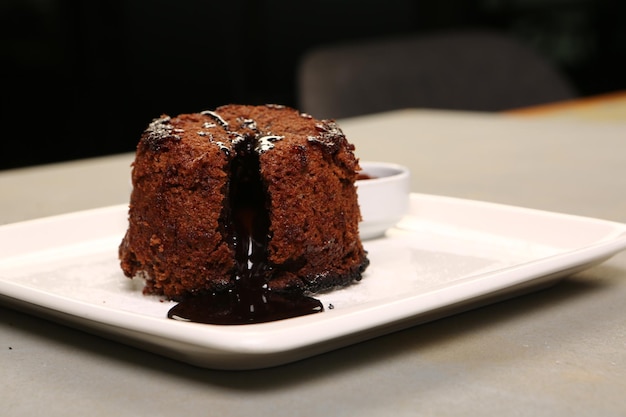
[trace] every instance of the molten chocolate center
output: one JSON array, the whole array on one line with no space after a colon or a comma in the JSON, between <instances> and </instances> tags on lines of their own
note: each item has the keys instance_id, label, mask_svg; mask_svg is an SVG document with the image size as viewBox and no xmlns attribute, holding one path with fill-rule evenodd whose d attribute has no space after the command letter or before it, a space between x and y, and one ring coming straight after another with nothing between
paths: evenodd
<instances>
[{"instance_id":1,"label":"molten chocolate center","mask_svg":"<svg viewBox=\"0 0 626 417\"><path fill-rule=\"evenodd\" d=\"M211 324L234 325L267 322L315 313L323 311L323 307L319 300L300 294L282 294L271 291L268 285L273 270L268 261L268 245L270 238L270 224L266 189L260 175L259 153L255 151L256 141L253 137L238 144L231 167L229 201L232 242L235 253L236 268L234 275L234 288L225 292L188 296L168 312L168 317L177 320L198 322Z\"/></svg>"}]
</instances>

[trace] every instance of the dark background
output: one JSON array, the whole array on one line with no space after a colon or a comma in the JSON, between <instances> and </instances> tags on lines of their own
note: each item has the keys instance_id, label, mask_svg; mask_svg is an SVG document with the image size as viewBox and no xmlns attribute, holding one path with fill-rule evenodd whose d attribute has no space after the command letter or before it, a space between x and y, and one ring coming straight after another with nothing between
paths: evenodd
<instances>
[{"instance_id":1,"label":"dark background","mask_svg":"<svg viewBox=\"0 0 626 417\"><path fill-rule=\"evenodd\" d=\"M225 103L279 103L298 107L294 73L301 55L312 47L335 42L393 35L422 33L453 28L490 28L504 31L526 42L547 57L567 75L582 97L626 88L626 2L615 0L298 0L152 1L131 0L85 1L55 0L0 0L0 63L2 70L2 93L0 169L4 169L129 151L133 150L142 131L151 119L165 113L172 115L212 108Z\"/></svg>"}]
</instances>

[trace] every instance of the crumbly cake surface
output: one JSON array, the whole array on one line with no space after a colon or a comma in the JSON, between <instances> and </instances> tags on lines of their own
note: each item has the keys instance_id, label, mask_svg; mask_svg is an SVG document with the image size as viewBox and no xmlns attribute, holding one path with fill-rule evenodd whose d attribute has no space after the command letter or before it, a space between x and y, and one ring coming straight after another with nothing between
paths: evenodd
<instances>
[{"instance_id":1,"label":"crumbly cake surface","mask_svg":"<svg viewBox=\"0 0 626 417\"><path fill-rule=\"evenodd\" d=\"M231 167L245 143L257 154L269 218L267 254L269 288L276 291L317 291L358 281L369 262L358 235L359 209L354 184L359 166L351 145L333 120L317 120L288 107L271 105L261 106L227 105L214 110L174 117L164 116L152 122L143 134L137 147L132 176L133 188L129 209L129 227L119 249L121 266L127 277L142 276L146 279L145 292L177 299L192 293L224 290L233 286L235 259L232 240L233 220L230 213L229 190L235 180Z\"/></svg>"}]
</instances>

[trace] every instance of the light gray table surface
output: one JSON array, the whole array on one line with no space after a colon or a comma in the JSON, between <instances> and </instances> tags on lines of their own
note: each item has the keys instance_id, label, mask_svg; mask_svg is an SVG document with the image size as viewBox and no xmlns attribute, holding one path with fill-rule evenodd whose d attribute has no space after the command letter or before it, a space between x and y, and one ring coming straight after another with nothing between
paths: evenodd
<instances>
[{"instance_id":1,"label":"light gray table surface","mask_svg":"<svg viewBox=\"0 0 626 417\"><path fill-rule=\"evenodd\" d=\"M0 306L0 416L184 416L217 415L240 416L412 416L416 415L547 416L626 416L626 253L622 252L602 264L567 278L550 288L432 322L276 368L251 371L217 371L194 367ZM413 191L475 199L626 222L626 123L535 119L489 114L421 110L413 109L339 121L361 159L397 162L411 167ZM131 153L114 156L0 172L0 224L128 202Z\"/></svg>"}]
</instances>

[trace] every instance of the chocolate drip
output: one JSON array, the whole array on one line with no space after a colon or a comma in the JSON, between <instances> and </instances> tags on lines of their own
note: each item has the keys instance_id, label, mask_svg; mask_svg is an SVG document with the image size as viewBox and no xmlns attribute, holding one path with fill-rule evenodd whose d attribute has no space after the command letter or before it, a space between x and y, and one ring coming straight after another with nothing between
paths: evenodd
<instances>
[{"instance_id":1,"label":"chocolate drip","mask_svg":"<svg viewBox=\"0 0 626 417\"><path fill-rule=\"evenodd\" d=\"M260 176L259 157L256 140L247 138L236 146L237 156L232 160L230 193L229 197L232 238L232 242L235 253L236 267L234 278L234 288L226 292L191 296L183 300L168 312L168 317L177 320L198 322L212 324L227 324L231 325L267 322L324 311L323 306L318 300L300 294L289 295L272 292L267 285L272 273L272 267L268 263L267 249L270 237L270 221L266 202L267 194Z\"/></svg>"}]
</instances>

